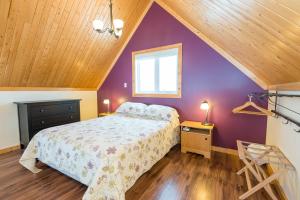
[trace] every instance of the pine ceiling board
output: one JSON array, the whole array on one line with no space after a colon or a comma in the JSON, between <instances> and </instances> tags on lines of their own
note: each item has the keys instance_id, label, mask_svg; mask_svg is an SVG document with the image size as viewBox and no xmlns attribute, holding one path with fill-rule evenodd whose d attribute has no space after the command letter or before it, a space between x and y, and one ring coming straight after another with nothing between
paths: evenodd
<instances>
[{"instance_id":1,"label":"pine ceiling board","mask_svg":"<svg viewBox=\"0 0 300 200\"><path fill-rule=\"evenodd\" d=\"M268 15L269 11L263 7L257 5L249 2L251 1L246 1L232 0L232 5L230 9L234 12L236 12L254 22L253 24L257 26L260 29L265 32L264 36L267 36L263 39L268 41L268 38L271 40L279 41L291 48L299 53L299 49L296 48L292 45L296 44L300 44L300 37L298 36L300 33L300 29L296 31L287 29L292 25L285 23L280 23L282 19L281 17L274 15ZM220 7L223 8L222 3L223 2L219 2ZM268 37L271 33L272 37L270 38ZM254 26L253 28L255 31L256 29ZM279 22L280 24L276 24ZM242 8L242 10L239 9Z\"/></svg>"},{"instance_id":2,"label":"pine ceiling board","mask_svg":"<svg viewBox=\"0 0 300 200\"><path fill-rule=\"evenodd\" d=\"M52 1L44 0L40 0L39 3L42 7L41 10L37 8L36 12L35 13L35 20L33 21L30 35L32 38L32 40L28 40L28 46L27 50L29 55L26 60L26 63L24 63L24 67L23 72L20 78L16 77L16 82L12 82L11 84L22 86L26 87L34 64L37 58L41 43L44 35L47 31L45 27L47 23L48 17L48 15L50 11L52 3Z\"/></svg>"},{"instance_id":3,"label":"pine ceiling board","mask_svg":"<svg viewBox=\"0 0 300 200\"><path fill-rule=\"evenodd\" d=\"M61 15L60 8L65 6L64 1L65 0L55 0L50 4L50 8L47 13L46 13L42 15L46 15L46 20L44 24L43 24L38 28L42 29L46 29L45 30L41 36L39 43L38 48L34 56L35 56L34 60L32 64L31 69L29 73L29 77L27 82L27 86L32 87L44 86L40 83L47 75L44 71L44 64L45 64L50 47L50 45L55 35L56 30L57 30ZM49 67L48 71L51 70ZM48 4L47 7L49 6Z\"/></svg>"},{"instance_id":4,"label":"pine ceiling board","mask_svg":"<svg viewBox=\"0 0 300 200\"><path fill-rule=\"evenodd\" d=\"M67 49L65 52L66 56L61 57L63 58L62 62L60 62L61 66L56 75L54 85L68 85L67 82L67 77L71 76L70 72L79 70L75 68L73 64L76 57L80 57L81 56L77 54L80 52L80 48L83 44L82 45L82 40L87 33L88 28L87 25L91 25L91 20L90 22L86 21L86 18L88 18L93 8L95 9L99 8L94 6L95 1L90 1L90 4L82 10L77 15L81 17L76 20L75 19L76 25L74 26L69 27L75 30L70 36L70 40L68 44Z\"/></svg>"},{"instance_id":5,"label":"pine ceiling board","mask_svg":"<svg viewBox=\"0 0 300 200\"><path fill-rule=\"evenodd\" d=\"M93 83L95 85L92 87L98 87L100 81L104 78L105 74L109 71L112 65L124 43L125 42L120 43L119 44L117 40L113 40L114 45L115 43L116 48L112 49L112 51L108 52L109 51L105 51L102 57L106 58L108 57L111 59L98 59L94 62L93 66L102 65L100 66L106 66L102 68L100 72L99 70L97 74L101 74L101 76L94 75L92 79L88 80L84 80L88 85ZM134 8L133 10L136 10L141 11L141 13L133 12L132 11L128 17L127 15L128 20L125 21L127 21L127 27L134 27L137 23L137 21L141 15L142 14L143 15L149 4L149 1L141 1L133 4ZM126 41L130 35L132 31L127 30L125 26L124 32L126 33L126 37L123 38L124 41ZM93 68L89 73L93 74ZM114 54L114 57L109 56ZM136 19L134 20L129 20L130 19Z\"/></svg>"},{"instance_id":6,"label":"pine ceiling board","mask_svg":"<svg viewBox=\"0 0 300 200\"><path fill-rule=\"evenodd\" d=\"M7 19L9 14L11 2L10 0L1 0L0 3L0 56L1 54L1 48L5 38L5 34L7 22L8 21Z\"/></svg>"},{"instance_id":7,"label":"pine ceiling board","mask_svg":"<svg viewBox=\"0 0 300 200\"><path fill-rule=\"evenodd\" d=\"M52 66L52 69L46 81L46 86L53 87L55 87L55 85L59 85L58 80L60 80L58 76L61 72L62 74L63 67L63 63L70 51L68 48L73 43L70 41L71 37L76 33L74 33L75 29L73 27L73 22L72 24L74 14L78 8L80 4L79 3L81 2L77 1L76 0L77 4L73 4L71 9L66 12L68 12L68 16L61 34L60 35L57 47L54 49L55 53L52 58L52 63L51 61L50 66ZM93 9L97 9L99 5L96 4Z\"/></svg>"},{"instance_id":8,"label":"pine ceiling board","mask_svg":"<svg viewBox=\"0 0 300 200\"><path fill-rule=\"evenodd\" d=\"M107 71L117 54L119 49L124 43L130 34L139 17L143 12L146 8L150 1L148 0L134 0L130 1L121 1L115 2L116 10L113 11L116 12L121 11L115 15L125 20L125 24L123 34L121 38L117 40L108 33L104 34L106 39L104 41L100 38L96 38L92 46L92 51L94 55L93 55L91 60L87 60L89 66L84 68L81 73L77 73L77 74L72 81L72 86L77 87L81 84L86 84L86 87L90 85L93 87L97 87L104 74L103 75L102 71ZM127 10L122 8L127 6L131 6L131 12L126 13L123 11ZM101 65L101 68L97 68L98 65Z\"/></svg>"},{"instance_id":9,"label":"pine ceiling board","mask_svg":"<svg viewBox=\"0 0 300 200\"><path fill-rule=\"evenodd\" d=\"M44 86L44 81L51 72L52 68L53 67L49 65L49 63L47 59L51 58L50 50L55 44L54 38L58 30L59 24L62 18L62 13L60 9L62 8L63 9L65 5L63 0L59 0L54 3L52 7L53 7L53 12L51 13L50 11L49 19L47 22L46 30L48 30L48 31L44 33L43 39L41 44L40 45L39 50L40 50L38 55L37 53L37 59L32 68L32 69L27 86L34 87L40 86ZM81 0L77 2L79 2L77 9L83 9L85 4L83 0ZM74 21L77 20L76 9L72 9L72 13L74 16Z\"/></svg>"},{"instance_id":10,"label":"pine ceiling board","mask_svg":"<svg viewBox=\"0 0 300 200\"><path fill-rule=\"evenodd\" d=\"M235 0L231 7L227 9L227 7L219 1L210 1L209 5L210 4L217 5L212 9L217 10L217 6L221 7L220 8L217 13L224 12L223 14L231 13L229 14L232 15L227 18L227 21L232 22L229 26L234 27L239 22L239 26L235 32L239 33L239 29L244 30L250 30L241 34L236 34L236 38L240 38L241 42L247 42L248 38L257 38L252 41L253 46L258 48L258 51L256 48L255 52L259 52L259 49L269 48L271 52L283 51L286 58L284 63L280 60L276 54L262 54L257 58L261 58L264 62L271 58L278 65L284 69L286 69L285 66L286 65L293 67L286 72L287 75L292 76L300 70L297 62L293 64L294 59L292 59L296 57L300 54L296 47L295 41L289 44L295 46L295 48L291 48L286 40L282 41L268 30L268 26L263 24L259 24L260 19L255 19L252 15L245 14L249 12L243 12L244 10L240 11L241 7L235 10L234 5L239 3ZM276 46L272 45L276 42ZM258 35L261 37L256 37ZM283 54L280 55L283 56Z\"/></svg>"},{"instance_id":11,"label":"pine ceiling board","mask_svg":"<svg viewBox=\"0 0 300 200\"><path fill-rule=\"evenodd\" d=\"M7 41L3 44L4 48L2 52L6 60L4 63L4 72L1 81L6 84L9 85L12 74L13 68L13 66L18 55L19 49L20 47L21 49L23 44L24 46L24 40L22 40L23 32L25 35L28 31L28 26L23 26L26 22L30 22L32 19L32 12L34 12L36 5L37 1L33 1L29 4L28 5L26 0L21 0L17 2L12 2L11 6L15 6L14 9L10 8L12 12L9 13L8 17L10 18L14 18L15 20L14 27L11 27L11 29L6 29L6 35L8 34L12 34L12 36L11 41ZM17 15L13 17L13 13L17 13ZM21 10L24 8L25 9L22 13ZM6 37L6 39L8 38L10 37Z\"/></svg>"},{"instance_id":12,"label":"pine ceiling board","mask_svg":"<svg viewBox=\"0 0 300 200\"><path fill-rule=\"evenodd\" d=\"M294 0L252 0L250 1L241 2L243 3L247 3L250 5L255 6L256 4L261 6L273 13L273 15L277 15L277 16L282 18L283 19L288 23L292 24L299 27L300 24L299 19L300 8L299 7L299 1L297 0L294 1L298 1L298 9L297 6L294 6L294 8L289 7L285 5L281 2L291 2Z\"/></svg>"},{"instance_id":13,"label":"pine ceiling board","mask_svg":"<svg viewBox=\"0 0 300 200\"><path fill-rule=\"evenodd\" d=\"M90 51L90 57L86 61L88 67L86 67L82 68L81 73L86 74L88 74L84 76L81 76L81 74L77 73L75 77L75 81L78 84L84 83L89 86L88 81L93 81L93 76L98 76L98 71L92 73L92 74L88 75L89 74L92 69L96 59L100 59L100 63L98 63L98 65L104 67L103 62L104 59L108 59L111 50L111 46L112 46L117 49L116 42L120 42L109 34L110 33L100 34L96 33L96 37L94 37L93 43L92 43ZM126 5L130 5L129 4L128 2L123 2L123 5L115 5L115 9L112 11L115 13L120 10L116 9L119 7L123 7L125 11ZM123 17L127 17L125 16L122 17L120 12L117 12L116 18L121 18L125 21L127 22L129 20ZM109 21L109 13L106 13L106 15L101 17L107 20L105 21ZM75 87L76 87L76 83L75 82ZM124 27L124 31L126 31L125 29ZM127 24L124 25L127 26ZM124 34L123 37L125 37Z\"/></svg>"},{"instance_id":14,"label":"pine ceiling board","mask_svg":"<svg viewBox=\"0 0 300 200\"><path fill-rule=\"evenodd\" d=\"M255 75L243 65L246 63L241 64L236 57L243 56L239 50L240 46L235 42L241 38L235 37L230 35L230 37L226 37L228 40L223 40L217 36L219 35L228 34L226 31L226 26L220 25L220 22L214 19L216 15L208 9L197 8L197 14L202 16L199 18L204 18L204 22L202 23L200 28L197 28L188 21L192 21L191 15L185 15L178 12L174 12L175 8L162 4L167 10L175 16L183 23L199 36L200 38L204 39L204 41L208 42L211 47L216 49L221 54L240 69L264 88L266 88L266 81L262 81L264 77L256 74ZM231 51L230 53L219 44L225 42L235 47L236 48L232 48L237 52L232 53ZM193 13L192 7L185 7L184 13ZM202 26L206 26L206 30L205 35L200 29ZM217 28L211 29L212 23L207 22L215 22ZM227 20L221 20L221 24L222 23L228 23ZM216 39L212 40L211 38L216 38L222 40L217 41ZM245 40L241 42L246 42ZM184 16L185 18L181 17ZM161 3L161 1L158 2ZM210 13L208 14L205 13ZM247 56L249 55L244 55Z\"/></svg>"},{"instance_id":15,"label":"pine ceiling board","mask_svg":"<svg viewBox=\"0 0 300 200\"><path fill-rule=\"evenodd\" d=\"M294 23L293 23L279 15L275 13L270 9L267 8L260 3L259 2L243 1L234 1L236 2L245 8L247 12L248 13L244 13L252 16L257 18L261 21L258 21L267 25L266 28L272 28L278 32L279 33L285 34L285 36L290 37L293 39L293 37L299 41L299 37L296 37L300 32L299 26ZM298 21L300 21L300 16L298 16L294 14L294 19L299 18Z\"/></svg>"},{"instance_id":16,"label":"pine ceiling board","mask_svg":"<svg viewBox=\"0 0 300 200\"><path fill-rule=\"evenodd\" d=\"M268 26L268 24L262 24L261 21L260 17L258 17L259 19L255 18L256 15L247 10L247 11L242 13L255 22L253 24L257 24L257 26L252 26L252 24L248 24L249 25L251 30L255 30L256 31L251 33L254 33L248 37L255 37L257 33L262 38L258 38L254 41L260 42L255 44L255 46L259 46L261 44L266 43L260 48L264 48L268 47L270 50L274 51L278 51L278 50L285 53L286 58L284 63L281 63L281 61L279 58L276 62L276 64L282 64L281 67L285 67L285 63L292 67L292 70L285 72L291 75L298 72L299 68L299 64L291 62L296 60L292 58L298 57L299 53L299 45L297 49L297 44L299 44L300 40L299 42L300 37L298 35L297 40L287 40L287 38L284 34L282 38L280 34L274 34L273 27ZM269 57L271 55L266 55L267 57L266 57L262 59L266 60L270 59L275 60L278 58L276 54L270 54L274 57ZM282 29L277 31L280 33L284 32L284 29ZM234 0L235 4L237 4L241 1ZM236 10L237 13L240 10ZM248 27L244 27L244 29L246 28ZM243 39L246 40L246 38ZM272 45L275 44L277 45Z\"/></svg>"},{"instance_id":17,"label":"pine ceiling board","mask_svg":"<svg viewBox=\"0 0 300 200\"><path fill-rule=\"evenodd\" d=\"M0 62L0 85L5 84L6 79L5 76L7 65L8 60L10 55L10 49L13 44L14 31L16 27L17 22L17 18L16 13L17 13L16 2L14 2L12 1L9 7L9 11L6 20L7 20L7 24L5 30L4 29L3 42L1 47Z\"/></svg>"},{"instance_id":18,"label":"pine ceiling board","mask_svg":"<svg viewBox=\"0 0 300 200\"><path fill-rule=\"evenodd\" d=\"M145 8L149 1L139 1L133 0L135 1L118 1L114 3L115 7L114 11L116 18L122 18L125 22L124 33L121 38L117 40L108 33L100 34L93 32L97 35L92 42L90 50L87 55L90 55L90 57L85 56L84 61L88 65L83 66L82 70L76 72L71 83L72 87L78 87L82 84L85 84L85 87L96 87L99 82L99 78L98 77L102 78L101 70L109 68L107 65L102 65L109 61L110 64L115 57L116 53L113 51L119 49L118 45L123 44L128 35L131 31L132 27L135 25L137 18L140 14ZM131 7L131 12L125 12L127 6ZM139 9L135 9L135 5L142 5ZM136 13L136 15L131 17L131 13ZM105 16L106 17L110 16L108 12ZM101 65L101 68L96 67Z\"/></svg>"},{"instance_id":19,"label":"pine ceiling board","mask_svg":"<svg viewBox=\"0 0 300 200\"><path fill-rule=\"evenodd\" d=\"M5 44L5 40L7 43L6 36L6 31L9 25L8 20L9 15L11 11L11 1L9 0L2 0L4 1L0 1L0 78L2 78L4 76L5 70L5 64L6 60L2 53L5 50L3 50L6 45ZM0 83L4 80L2 79L0 79Z\"/></svg>"},{"instance_id":20,"label":"pine ceiling board","mask_svg":"<svg viewBox=\"0 0 300 200\"><path fill-rule=\"evenodd\" d=\"M70 0L20 0L16 1L8 0L0 0L0 87L71 87L75 85L79 88L85 87L89 88L97 86L99 82L103 68L107 69L108 67L103 65L111 63L117 53L117 49L121 47L129 35L135 24L138 18L151 0L127 0L129 1L117 0L113 0L114 17L123 19L125 22L124 35L118 40L109 34L99 34L92 29L92 22L97 16L101 19L104 19L106 26L109 22L109 0L80 0L76 1Z\"/></svg>"},{"instance_id":21,"label":"pine ceiling board","mask_svg":"<svg viewBox=\"0 0 300 200\"><path fill-rule=\"evenodd\" d=\"M152 0L113 0L114 17L125 20L124 35L118 40L107 34L99 34L92 30L92 21L97 17L104 19L108 25L109 8L107 0L80 0L76 1L70 0L20 0L16 1L6 0L0 0L0 87L24 87L28 86L43 87L62 87L95 88L102 80L110 69L138 21L140 17ZM300 82L300 48L300 14L299 0L250 0L246 1L232 0L161 0L178 15L194 27L201 35L206 37L225 53L225 57L236 64L240 64L253 74L268 85L273 85L292 82Z\"/></svg>"},{"instance_id":22,"label":"pine ceiling board","mask_svg":"<svg viewBox=\"0 0 300 200\"><path fill-rule=\"evenodd\" d=\"M233 25L228 18L232 16L227 17L227 20L223 20L222 21L223 17L218 15L214 12L210 12L217 9L214 7L208 7L204 4L203 7L198 8L197 17L204 19L205 22L201 24L201 28L197 28L202 32L206 31L204 32L210 39L215 38L213 41L223 48L226 52L225 46L231 46L234 51L230 52L232 57L236 58L237 57L249 57L256 58L259 56L259 52L253 50L248 52L241 51L241 46L247 46L251 49L255 48L257 42L253 41L251 43L246 39L241 37L242 30L238 27L233 26ZM185 13L193 13L193 10L186 10ZM263 65L265 60L262 58L260 65ZM261 70L259 66L257 66L257 70ZM221 39L225 36L226 40ZM267 77L259 77L264 79ZM217 37L221 35L223 37Z\"/></svg>"},{"instance_id":23,"label":"pine ceiling board","mask_svg":"<svg viewBox=\"0 0 300 200\"><path fill-rule=\"evenodd\" d=\"M24 77L26 73L30 71L31 70L25 67L29 65L32 49L36 38L35 36L37 31L39 27L39 23L40 19L45 7L45 0L41 0L37 2L33 17L31 23L28 23L24 24L24 30L22 31L28 31L24 33L22 33L22 38L24 42L24 47L20 49L22 51L16 54L21 57L15 58L15 62L13 66L13 70L12 74L14 74L15 75L11 77L10 81L19 85L24 84L26 84L26 80L25 82L23 78Z\"/></svg>"},{"instance_id":24,"label":"pine ceiling board","mask_svg":"<svg viewBox=\"0 0 300 200\"><path fill-rule=\"evenodd\" d=\"M61 19L58 25L58 27L54 35L53 41L51 42L51 46L49 47L49 51L46 58L45 64L42 68L48 69L47 68L52 69L47 72L47 76L42 80L42 85L47 87L47 83L51 76L55 70L55 64L59 55L61 52L60 45L63 44L63 36L66 26L68 19L70 19L71 11L72 10L78 8L76 7L81 5L80 4L76 4L73 2L69 2L68 0L64 0L64 3L66 3L65 7L61 10L62 14ZM49 66L53 67L49 68Z\"/></svg>"},{"instance_id":25,"label":"pine ceiling board","mask_svg":"<svg viewBox=\"0 0 300 200\"><path fill-rule=\"evenodd\" d=\"M73 77L76 72L80 71L80 65L83 66L82 57L88 45L89 39L90 36L93 31L92 29L89 31L83 31L89 29L93 19L95 18L97 12L103 12L103 9L105 9L105 6L94 5L96 4L95 0L92 5L89 9L88 13L85 17L83 21L81 26L86 27L77 34L79 38L75 39L79 42L76 42L79 46L76 47L77 51L76 49L73 59L71 61L70 66L72 66L73 67L64 68L67 70L62 73L61 72L60 81L63 81L65 85L70 85L70 81ZM94 12L93 11L92 13L93 9L95 9ZM101 8L100 10L97 8Z\"/></svg>"},{"instance_id":26,"label":"pine ceiling board","mask_svg":"<svg viewBox=\"0 0 300 200\"><path fill-rule=\"evenodd\" d=\"M234 12L234 8L227 9L226 5L220 6L220 10L216 7L218 3L209 1L204 1L202 6L206 9L216 11L211 13L208 15L215 16L211 19L216 21L216 24L213 30L209 28L213 35L218 28L222 28L215 37L221 36L226 38L226 40L221 39L219 42L225 48L230 45L233 49L232 54L236 56L240 54L240 57L249 58L248 60L256 59L256 66L257 71L261 71L264 72L264 69L259 66L268 65L267 61L270 59L277 60L276 63L278 65L282 62L273 54L268 55L260 53L259 49L264 49L268 46L272 49L271 45L275 42L279 42L277 40L267 35L265 31L257 27L255 23L250 23L248 19L243 16L239 16L239 11ZM249 38L255 37L258 33L259 37L254 40L249 40ZM293 75L293 72L291 71L287 71L286 73ZM239 43L235 43L229 39L233 39ZM222 19L226 16L227 21ZM240 48L247 45L247 48ZM268 76L265 76L265 79L268 79ZM210 4L211 8L206 4ZM274 69L277 66L273 66ZM238 26L235 25L238 24Z\"/></svg>"},{"instance_id":27,"label":"pine ceiling board","mask_svg":"<svg viewBox=\"0 0 300 200\"><path fill-rule=\"evenodd\" d=\"M268 0L264 1L256 0L250 0L246 2L235 0L223 0L219 1L215 0L180 0L176 1L168 0L160 0L186 21L206 36L218 46L225 51L259 78L269 85L300 81L300 55L299 42L300 38L298 26L299 19L297 13L285 7L283 10L276 9L274 5L282 6L282 1ZM267 23L270 19L273 23Z\"/></svg>"},{"instance_id":28,"label":"pine ceiling board","mask_svg":"<svg viewBox=\"0 0 300 200\"><path fill-rule=\"evenodd\" d=\"M73 82L74 78L78 81L76 77L79 76L80 78L82 77L86 77L89 79L93 78L91 76L87 75L86 71L90 68L90 64L89 62L93 59L99 57L103 59L104 57L101 53L105 51L104 46L106 45L115 46L108 40L112 38L109 33L106 33L100 34L92 30L91 31L91 36L92 36L89 41L90 45L89 43L88 49L85 50L82 55L81 62L82 62L80 66L79 65L79 70L69 72L72 74L66 82L74 87L78 87L73 85ZM93 19L97 17L96 16L106 22L106 26L110 25L109 24L109 11L107 8L107 4L105 1L104 3L101 11L97 12L95 17L90 19L90 23L88 24L91 24ZM79 85L84 84L82 85L86 85L86 82L81 81L83 82L79 82ZM104 66L100 65L98 65L102 67Z\"/></svg>"},{"instance_id":29,"label":"pine ceiling board","mask_svg":"<svg viewBox=\"0 0 300 200\"><path fill-rule=\"evenodd\" d=\"M284 6L285 6L290 9L296 12L296 13L300 13L300 4L299 0L276 0L278 3Z\"/></svg>"}]
</instances>

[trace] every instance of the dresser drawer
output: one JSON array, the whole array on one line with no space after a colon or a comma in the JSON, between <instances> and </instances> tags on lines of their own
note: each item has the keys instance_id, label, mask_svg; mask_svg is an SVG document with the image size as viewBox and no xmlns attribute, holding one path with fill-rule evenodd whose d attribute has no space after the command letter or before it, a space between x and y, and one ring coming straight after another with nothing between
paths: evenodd
<instances>
[{"instance_id":1,"label":"dresser drawer","mask_svg":"<svg viewBox=\"0 0 300 200\"><path fill-rule=\"evenodd\" d=\"M45 105L38 105L30 107L30 112L31 118L39 118L48 116L57 115L68 113L74 113L78 112L78 103L74 102L72 103L57 104Z\"/></svg>"},{"instance_id":2,"label":"dresser drawer","mask_svg":"<svg viewBox=\"0 0 300 200\"><path fill-rule=\"evenodd\" d=\"M20 139L21 147L24 148L28 145L33 136L41 130L47 128L80 121L80 99L62 99L60 100L33 101L19 102L14 102L17 104L18 108L19 128L20 132Z\"/></svg>"},{"instance_id":3,"label":"dresser drawer","mask_svg":"<svg viewBox=\"0 0 300 200\"><path fill-rule=\"evenodd\" d=\"M33 132L36 132L40 130L54 126L62 125L64 124L76 122L80 120L80 118L79 113L70 113L68 114L58 115L54 116L32 119L31 125Z\"/></svg>"},{"instance_id":4,"label":"dresser drawer","mask_svg":"<svg viewBox=\"0 0 300 200\"><path fill-rule=\"evenodd\" d=\"M197 150L204 151L210 151L211 143L211 136L208 134L203 134L199 133L189 132L182 131L181 136L181 142L183 147L185 147Z\"/></svg>"}]
</instances>

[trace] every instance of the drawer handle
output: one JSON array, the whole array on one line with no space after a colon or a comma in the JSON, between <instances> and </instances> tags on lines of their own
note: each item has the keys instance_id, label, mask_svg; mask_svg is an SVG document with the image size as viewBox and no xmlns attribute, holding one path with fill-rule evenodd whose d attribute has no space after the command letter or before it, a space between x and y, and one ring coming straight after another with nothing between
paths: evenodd
<instances>
[{"instance_id":1,"label":"drawer handle","mask_svg":"<svg viewBox=\"0 0 300 200\"><path fill-rule=\"evenodd\" d=\"M73 116L71 114L70 119L73 119Z\"/></svg>"},{"instance_id":2,"label":"drawer handle","mask_svg":"<svg viewBox=\"0 0 300 200\"><path fill-rule=\"evenodd\" d=\"M69 106L69 110L72 110L73 108L73 106Z\"/></svg>"},{"instance_id":3,"label":"drawer handle","mask_svg":"<svg viewBox=\"0 0 300 200\"><path fill-rule=\"evenodd\" d=\"M45 124L45 121L41 121L41 124Z\"/></svg>"},{"instance_id":4,"label":"drawer handle","mask_svg":"<svg viewBox=\"0 0 300 200\"><path fill-rule=\"evenodd\" d=\"M204 139L207 140L207 138Z\"/></svg>"},{"instance_id":5,"label":"drawer handle","mask_svg":"<svg viewBox=\"0 0 300 200\"><path fill-rule=\"evenodd\" d=\"M43 109L40 110L41 114L42 113L46 111Z\"/></svg>"}]
</instances>

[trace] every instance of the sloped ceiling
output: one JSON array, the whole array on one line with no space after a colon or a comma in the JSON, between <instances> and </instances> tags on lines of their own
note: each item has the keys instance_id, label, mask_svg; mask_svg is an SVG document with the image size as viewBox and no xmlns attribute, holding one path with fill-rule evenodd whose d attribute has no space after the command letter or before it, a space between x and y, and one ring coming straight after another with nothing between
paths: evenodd
<instances>
[{"instance_id":1,"label":"sloped ceiling","mask_svg":"<svg viewBox=\"0 0 300 200\"><path fill-rule=\"evenodd\" d=\"M121 39L117 40L108 33L104 34L99 34L92 29L92 21L96 18L103 19L107 24L109 21L109 0L0 0L0 87L61 87L84 88L96 88L121 48L137 23L139 18L142 14L151 0L114 0L113 5L114 17L123 19L125 23L124 33Z\"/></svg>"},{"instance_id":2,"label":"sloped ceiling","mask_svg":"<svg viewBox=\"0 0 300 200\"><path fill-rule=\"evenodd\" d=\"M24 87L60 87L83 88L97 88L103 81L134 31L140 20L149 7L152 0L114 0L114 14L116 18L121 18L126 22L123 36L118 40L108 34L97 34L90 25L96 17L108 21L109 12L107 0L0 0L0 87ZM264 88L273 85L300 82L300 0L175 0L155 0L162 6L208 43L226 58Z\"/></svg>"},{"instance_id":3,"label":"sloped ceiling","mask_svg":"<svg viewBox=\"0 0 300 200\"><path fill-rule=\"evenodd\" d=\"M294 82L300 82L300 0L198 0L157 0L161 5L193 27L195 33L203 36L230 59L258 83L263 87Z\"/></svg>"}]
</instances>

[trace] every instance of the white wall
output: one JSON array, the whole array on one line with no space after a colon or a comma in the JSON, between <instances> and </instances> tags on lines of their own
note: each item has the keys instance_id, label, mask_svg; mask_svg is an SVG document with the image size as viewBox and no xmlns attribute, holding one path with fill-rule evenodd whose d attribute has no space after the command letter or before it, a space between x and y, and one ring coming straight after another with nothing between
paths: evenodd
<instances>
[{"instance_id":1,"label":"white wall","mask_svg":"<svg viewBox=\"0 0 300 200\"><path fill-rule=\"evenodd\" d=\"M279 181L285 193L290 200L300 200L300 133L295 132L294 129L300 129L300 128L291 123L287 124L282 124L286 121L281 118L277 119L273 117L268 117L267 136L267 144L275 145L278 146L285 155L293 164L296 169L295 173L291 171L283 176L280 177ZM300 98L294 98L280 97L278 103L291 109L295 110L300 113ZM278 110L282 113L287 115L300 122L300 116L293 113L282 108L278 107ZM292 94L296 94L300 95L300 92L278 92L281 93ZM277 170L279 166L273 165L273 169ZM269 108L273 110L273 106L269 104Z\"/></svg>"},{"instance_id":2,"label":"white wall","mask_svg":"<svg viewBox=\"0 0 300 200\"><path fill-rule=\"evenodd\" d=\"M65 99L82 99L80 104L81 110L81 120L83 120L97 117L97 91L0 91L0 149L17 145L19 144L19 130L18 126L17 105L13 104L13 102L24 101L33 101L42 100Z\"/></svg>"}]
</instances>

